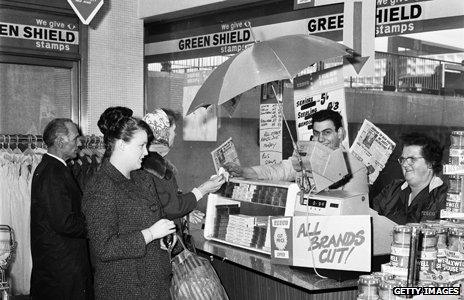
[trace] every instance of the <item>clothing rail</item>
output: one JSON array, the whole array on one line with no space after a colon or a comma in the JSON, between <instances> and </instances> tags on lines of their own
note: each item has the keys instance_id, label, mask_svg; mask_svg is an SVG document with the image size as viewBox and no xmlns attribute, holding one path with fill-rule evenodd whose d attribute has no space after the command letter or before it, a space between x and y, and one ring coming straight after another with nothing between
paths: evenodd
<instances>
[{"instance_id":1,"label":"clothing rail","mask_svg":"<svg viewBox=\"0 0 464 300\"><path fill-rule=\"evenodd\" d=\"M44 144L42 135L22 134L0 134L0 147L2 147L11 145L16 146L17 144L26 145L33 145L36 147L47 148ZM83 148L103 148L103 137L94 135L87 135L85 136L81 136L80 139Z\"/></svg>"}]
</instances>

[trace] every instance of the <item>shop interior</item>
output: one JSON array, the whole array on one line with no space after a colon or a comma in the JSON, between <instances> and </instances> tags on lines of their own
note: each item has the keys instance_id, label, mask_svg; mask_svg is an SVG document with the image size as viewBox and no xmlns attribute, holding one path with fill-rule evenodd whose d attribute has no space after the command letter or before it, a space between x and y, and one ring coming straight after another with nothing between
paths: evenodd
<instances>
[{"instance_id":1,"label":"shop interior","mask_svg":"<svg viewBox=\"0 0 464 300\"><path fill-rule=\"evenodd\" d=\"M56 0L0 0L0 53L0 152L16 153L18 161L6 162L0 154L0 177L17 176L0 184L7 192L0 194L0 223L1 243L8 239L12 227L17 244L15 257L2 272L0 290L5 290L14 298L29 295L29 279L31 270L28 213L30 202L27 185L21 183L30 176L26 157L46 153L41 134L49 121L59 117L70 118L79 125L83 138L80 160L69 163L81 176L78 180L83 187L99 167L104 150L103 137L97 126L100 115L108 106L129 106L138 118L157 108L167 108L178 112L183 116L177 125L177 136L167 158L180 169L177 180L182 190L189 191L216 172L211 153L231 137L242 166L256 166L262 163L260 140L260 105L277 101L274 93L267 92L267 84L258 85L233 98L233 107L214 105L199 108L192 114L186 114L190 104L198 90L212 72L253 42L231 43L222 47L200 47L205 40L180 47L179 40L222 31L221 26L235 24L238 29L245 30L246 20L252 24L251 31L259 36L261 28L274 25L277 31L288 22L303 22L329 14L343 15L344 1L322 1L314 6L302 1L210 1L173 4L163 0L156 5L147 0L132 2L105 1L89 25L84 25L67 2ZM402 156L401 135L412 132L424 133L439 141L443 148L443 164L449 164L453 145L453 132L464 132L464 45L462 39L464 32L464 5L459 1L452 1L456 9L443 9L443 13L435 19L423 11L443 4L443 0L419 1L424 17L415 23L412 7L409 25L415 27L407 33L387 33L385 28L408 22L377 20L373 36L369 75L359 75L352 72L342 78L338 90L343 91L348 147L354 142L365 120L370 121L397 145L393 150L365 197L371 201L391 180L404 178L398 160ZM270 250L275 250L275 242L268 241L269 249L258 251L216 237L211 240L213 224L218 217L217 204L226 207L229 215L238 202L240 214L256 216L288 217L286 205L256 205L239 201L224 189L220 193L203 197L196 208L207 214L203 224L190 226L200 255L210 259L230 299L356 299L365 284L361 276L383 271L382 264L388 264L391 258L392 226L380 231L374 228L369 236L374 244L387 234L387 248L372 259L368 270L314 268L275 262ZM294 151L293 141L301 134L297 129L298 119L295 109L297 90L295 82L338 68L341 72L350 63L339 57L310 64L292 80L282 80L279 84L284 119L280 129L279 152L280 160L291 157ZM40 27L39 20L46 20L51 28L67 30L76 38L63 49L56 48L45 39L25 40L7 35L10 24L22 17L22 24ZM288 190L287 201L296 201L298 189L290 197L290 190L297 188L297 184L242 181L253 186L270 186ZM340 43L344 41L343 28L327 29L314 34ZM377 14L387 7L410 7L397 3L377 7ZM464 267L452 283L463 281ZM441 178L450 186L450 175L442 173ZM268 240L272 230L267 227Z\"/></svg>"}]
</instances>

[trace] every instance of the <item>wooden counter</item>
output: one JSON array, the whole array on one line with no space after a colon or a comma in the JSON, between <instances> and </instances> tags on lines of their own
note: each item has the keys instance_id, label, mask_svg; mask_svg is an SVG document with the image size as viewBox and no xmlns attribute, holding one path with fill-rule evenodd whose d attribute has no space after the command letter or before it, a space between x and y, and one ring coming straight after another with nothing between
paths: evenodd
<instances>
[{"instance_id":1,"label":"wooden counter","mask_svg":"<svg viewBox=\"0 0 464 300\"><path fill-rule=\"evenodd\" d=\"M204 239L202 230L196 229L191 231L199 255L209 258L220 278L231 300L240 299L276 299L280 300L289 299L356 299L357 289L357 278L360 273L337 271L317 270L321 274L326 275L331 278L322 278L316 275L313 269L305 268L297 268L281 265L272 264L269 256L212 241L208 241Z\"/></svg>"}]
</instances>

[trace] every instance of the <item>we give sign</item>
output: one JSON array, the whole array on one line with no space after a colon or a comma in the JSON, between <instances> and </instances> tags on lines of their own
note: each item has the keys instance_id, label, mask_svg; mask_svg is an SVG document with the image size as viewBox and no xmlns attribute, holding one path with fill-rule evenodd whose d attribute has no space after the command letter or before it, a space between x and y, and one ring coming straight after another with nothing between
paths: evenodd
<instances>
[{"instance_id":1,"label":"we give sign","mask_svg":"<svg viewBox=\"0 0 464 300\"><path fill-rule=\"evenodd\" d=\"M371 219L369 215L349 215L344 216L321 216L271 217L271 262L278 264L328 269L360 271L369 272L371 267Z\"/></svg>"}]
</instances>

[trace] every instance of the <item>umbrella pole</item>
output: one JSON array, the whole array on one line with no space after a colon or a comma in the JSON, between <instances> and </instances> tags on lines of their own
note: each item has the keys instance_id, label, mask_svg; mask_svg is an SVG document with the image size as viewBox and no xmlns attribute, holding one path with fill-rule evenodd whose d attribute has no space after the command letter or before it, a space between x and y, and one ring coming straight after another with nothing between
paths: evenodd
<instances>
[{"instance_id":1,"label":"umbrella pole","mask_svg":"<svg viewBox=\"0 0 464 300\"><path fill-rule=\"evenodd\" d=\"M275 96L280 107L283 119L286 126L292 142L294 150L296 151L297 147L295 140L292 135L292 133L289 126L284 113L283 103L282 99L282 95L277 94L275 90L274 85L271 84L271 87Z\"/></svg>"},{"instance_id":2,"label":"umbrella pole","mask_svg":"<svg viewBox=\"0 0 464 300\"><path fill-rule=\"evenodd\" d=\"M302 172L301 183L297 183L302 193L307 194L311 192L312 188L307 174L303 164L301 156L297 149L297 145L295 139L294 139L286 118L284 112L282 94L278 95L275 90L274 85L270 84L273 92L280 107L283 119L292 142L294 150L294 154L295 152Z\"/></svg>"}]
</instances>

